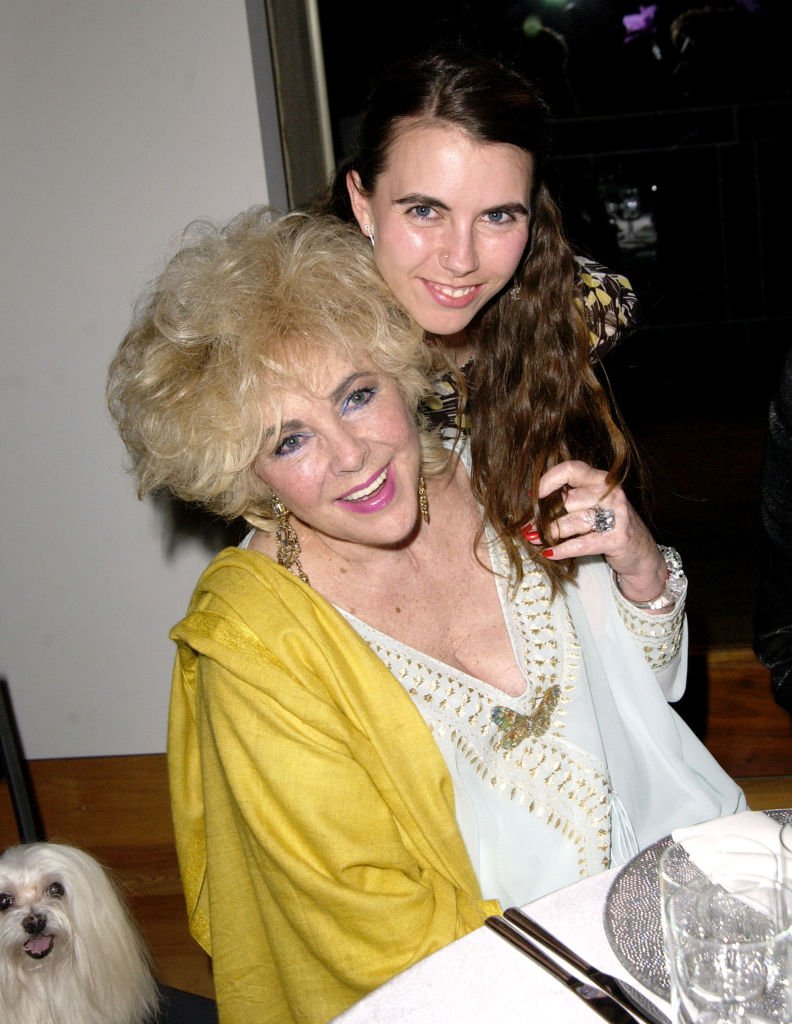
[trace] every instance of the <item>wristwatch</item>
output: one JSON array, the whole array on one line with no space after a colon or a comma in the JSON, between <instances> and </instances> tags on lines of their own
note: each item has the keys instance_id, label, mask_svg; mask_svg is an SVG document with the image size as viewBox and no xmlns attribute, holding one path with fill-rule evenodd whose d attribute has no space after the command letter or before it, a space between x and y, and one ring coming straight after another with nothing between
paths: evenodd
<instances>
[{"instance_id":1,"label":"wristwatch","mask_svg":"<svg viewBox=\"0 0 792 1024\"><path fill-rule=\"evenodd\" d=\"M666 564L668 574L663 591L657 597L650 601L635 601L622 594L633 606L637 608L657 611L673 607L684 593L687 581L680 556L674 548L662 545L657 546ZM621 593L620 579L617 573L616 583Z\"/></svg>"}]
</instances>

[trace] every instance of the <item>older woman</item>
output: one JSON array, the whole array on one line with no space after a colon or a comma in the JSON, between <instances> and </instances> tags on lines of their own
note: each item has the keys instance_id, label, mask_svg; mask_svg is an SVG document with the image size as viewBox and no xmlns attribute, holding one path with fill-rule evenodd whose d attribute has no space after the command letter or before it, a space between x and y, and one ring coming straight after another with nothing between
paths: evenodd
<instances>
[{"instance_id":1,"label":"older woman","mask_svg":"<svg viewBox=\"0 0 792 1024\"><path fill-rule=\"evenodd\" d=\"M163 488L229 519L244 517L252 528L242 547L221 551L199 581L187 615L171 632L178 647L172 694L168 754L176 837L192 933L211 955L223 1024L327 1020L408 965L475 928L503 904L518 904L620 861L675 827L739 809L743 796L666 704L684 685L684 579L677 577L676 602L659 610L634 606L617 585L640 587L655 571L656 546L620 489L609 486L605 472L581 462L556 465L540 480L540 494L565 484L570 518L614 513L607 557L582 558L575 587L556 583L526 553L519 581L470 489L466 445L453 452L415 422L420 400L430 391L423 334L390 295L359 232L334 219L251 211L219 230L205 227L171 260L149 294L109 371L109 403L136 469L141 493Z\"/></svg>"}]
</instances>

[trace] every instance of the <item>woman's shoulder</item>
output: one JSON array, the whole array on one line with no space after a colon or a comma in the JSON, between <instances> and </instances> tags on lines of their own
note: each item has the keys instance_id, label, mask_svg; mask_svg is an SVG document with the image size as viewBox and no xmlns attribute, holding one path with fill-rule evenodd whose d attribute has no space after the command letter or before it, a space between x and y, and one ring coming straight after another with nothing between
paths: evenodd
<instances>
[{"instance_id":1,"label":"woman's shoulder","mask_svg":"<svg viewBox=\"0 0 792 1024\"><path fill-rule=\"evenodd\" d=\"M329 647L347 651L355 644L355 634L332 605L308 585L268 557L253 550L230 547L219 552L198 580L185 616L172 628L169 635L183 650L207 656L221 664L288 663L299 649L306 664L314 660L324 663Z\"/></svg>"},{"instance_id":2,"label":"woman's shoulder","mask_svg":"<svg viewBox=\"0 0 792 1024\"><path fill-rule=\"evenodd\" d=\"M226 548L220 551L202 573L193 592L188 613L212 610L228 617L237 617L249 622L265 617L272 618L278 608L291 617L300 609L323 600L291 573L265 554L252 548L239 546Z\"/></svg>"},{"instance_id":3,"label":"woman's shoulder","mask_svg":"<svg viewBox=\"0 0 792 1024\"><path fill-rule=\"evenodd\" d=\"M629 278L586 256L575 255L575 286L576 298L588 327L592 346L591 359L600 359L639 325L640 307L638 297Z\"/></svg>"},{"instance_id":4,"label":"woman's shoulder","mask_svg":"<svg viewBox=\"0 0 792 1024\"><path fill-rule=\"evenodd\" d=\"M469 416L461 406L460 383L452 371L445 371L437 373L432 382L432 393L424 397L421 402L421 413L428 427L438 429L443 439L452 440L461 434L467 434L470 429ZM459 371L466 376L470 371L470 364Z\"/></svg>"}]
</instances>

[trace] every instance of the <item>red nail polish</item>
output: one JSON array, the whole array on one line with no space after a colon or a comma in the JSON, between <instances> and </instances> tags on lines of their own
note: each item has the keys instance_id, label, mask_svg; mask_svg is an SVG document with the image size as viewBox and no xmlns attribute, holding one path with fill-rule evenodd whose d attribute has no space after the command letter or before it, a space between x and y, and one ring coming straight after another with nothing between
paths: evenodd
<instances>
[{"instance_id":1,"label":"red nail polish","mask_svg":"<svg viewBox=\"0 0 792 1024\"><path fill-rule=\"evenodd\" d=\"M541 553L543 557L549 558L553 556L554 552L552 548L544 549Z\"/></svg>"},{"instance_id":2,"label":"red nail polish","mask_svg":"<svg viewBox=\"0 0 792 1024\"><path fill-rule=\"evenodd\" d=\"M536 543L539 539L539 535L534 526L534 524L529 522L521 527L520 531L523 537L526 541Z\"/></svg>"}]
</instances>

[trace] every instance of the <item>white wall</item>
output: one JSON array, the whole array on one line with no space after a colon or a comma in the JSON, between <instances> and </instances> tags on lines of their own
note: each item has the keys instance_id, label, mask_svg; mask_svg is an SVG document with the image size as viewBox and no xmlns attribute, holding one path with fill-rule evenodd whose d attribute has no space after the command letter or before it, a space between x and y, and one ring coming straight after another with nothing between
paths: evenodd
<instances>
[{"instance_id":1,"label":"white wall","mask_svg":"<svg viewBox=\"0 0 792 1024\"><path fill-rule=\"evenodd\" d=\"M172 558L166 555L162 519L152 504L137 502L131 478L123 471L124 453L104 408L106 368L129 322L133 302L187 222L198 215L223 219L268 197L244 0L5 0L0 38L0 172L2 213L0 414L2 505L0 524L0 675L7 677L27 756L34 758L164 751L172 647L167 631L182 615L194 583L211 554L196 540L179 546Z\"/></svg>"}]
</instances>

